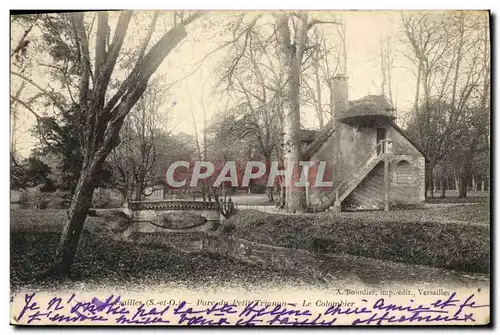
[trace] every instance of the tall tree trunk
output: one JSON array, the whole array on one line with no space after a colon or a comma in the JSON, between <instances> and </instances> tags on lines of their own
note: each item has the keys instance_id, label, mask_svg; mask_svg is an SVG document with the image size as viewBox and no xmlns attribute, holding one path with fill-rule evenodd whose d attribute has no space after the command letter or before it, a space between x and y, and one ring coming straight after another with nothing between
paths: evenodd
<instances>
[{"instance_id":1,"label":"tall tree trunk","mask_svg":"<svg viewBox=\"0 0 500 335\"><path fill-rule=\"evenodd\" d=\"M298 24L295 29L294 39L294 43L292 44L289 25L290 13L281 13L278 18L277 25L277 30L279 38L282 58L288 86L287 100L289 104L289 109L285 111L286 135L288 139L286 157L286 168L289 174L289 169L293 169L290 182L286 187L286 208L288 212L294 212L306 208L304 187L295 187L294 182L299 180L300 176L299 161L301 160L300 131L300 83L302 56L305 50L305 45L307 37L307 33L308 19L307 12L301 12Z\"/></svg>"},{"instance_id":2,"label":"tall tree trunk","mask_svg":"<svg viewBox=\"0 0 500 335\"><path fill-rule=\"evenodd\" d=\"M446 175L445 167L445 163L443 162L441 169L440 187L441 191L441 198L445 198L446 197L446 193L445 178L446 178L445 173Z\"/></svg>"},{"instance_id":3,"label":"tall tree trunk","mask_svg":"<svg viewBox=\"0 0 500 335\"><path fill-rule=\"evenodd\" d=\"M139 168L139 170L138 175L135 181L134 194L134 201L141 201L143 197L145 173L143 170L142 164Z\"/></svg>"},{"instance_id":4,"label":"tall tree trunk","mask_svg":"<svg viewBox=\"0 0 500 335\"><path fill-rule=\"evenodd\" d=\"M81 232L82 232L88 211L92 203L93 193L96 185L92 179L92 164L87 164L82 171L76 187L68 214L68 220L63 229L62 234L51 269L49 270L52 275L60 275L69 274L75 257L80 239Z\"/></svg>"},{"instance_id":5,"label":"tall tree trunk","mask_svg":"<svg viewBox=\"0 0 500 335\"><path fill-rule=\"evenodd\" d=\"M322 94L320 77L319 72L319 59L320 57L319 52L320 52L319 48L317 48L314 54L315 55L314 62L314 72L315 76L316 92L317 96L316 101L316 111L319 124L319 128L321 129L324 127L324 123L322 107Z\"/></svg>"},{"instance_id":6,"label":"tall tree trunk","mask_svg":"<svg viewBox=\"0 0 500 335\"><path fill-rule=\"evenodd\" d=\"M280 208L284 208L284 207L286 203L286 193L285 189L284 184L280 178L280 185L279 183L280 189Z\"/></svg>"},{"instance_id":7,"label":"tall tree trunk","mask_svg":"<svg viewBox=\"0 0 500 335\"><path fill-rule=\"evenodd\" d=\"M133 13L129 11L125 11L120 14L111 43L106 51L107 41L109 37L108 12L102 12L98 13L98 22L95 43L95 67L92 88L89 84L91 71L90 55L87 32L84 22L84 17L83 13L72 14L71 20L74 33L73 39L77 42L82 59L79 94L79 100L81 111L85 118L82 146L84 153L84 161L78 182L74 192L66 223L54 259L52 266L49 272L53 274L69 274L78 246L80 235L83 229L88 210L91 205L96 182L96 172L100 171L105 160L111 151L118 143L119 133L125 118L132 108L143 94L151 77L169 53L187 36L186 25L202 16L204 12L197 12L187 18L180 24L174 27L167 32L144 54L156 24L150 26L150 35L143 40L136 66L122 83L115 94L105 103L107 90L125 38L130 20Z\"/></svg>"},{"instance_id":8,"label":"tall tree trunk","mask_svg":"<svg viewBox=\"0 0 500 335\"><path fill-rule=\"evenodd\" d=\"M414 101L414 107L415 113L418 113L419 109L419 104L420 90L422 71L422 63L420 62L417 70L416 87L416 89Z\"/></svg>"},{"instance_id":9,"label":"tall tree trunk","mask_svg":"<svg viewBox=\"0 0 500 335\"><path fill-rule=\"evenodd\" d=\"M203 183L201 187L202 199L204 202L207 201L206 194L206 189L204 184Z\"/></svg>"},{"instance_id":10,"label":"tall tree trunk","mask_svg":"<svg viewBox=\"0 0 500 335\"><path fill-rule=\"evenodd\" d=\"M193 124L195 135L195 140L198 157L199 161L203 160L202 156L202 152L198 134L196 123L196 119L195 119L193 110L191 107L191 113ZM206 195L207 197L207 189L204 183L202 183L201 188L202 198L204 202L207 200ZM191 104L191 99L190 102Z\"/></svg>"},{"instance_id":11,"label":"tall tree trunk","mask_svg":"<svg viewBox=\"0 0 500 335\"><path fill-rule=\"evenodd\" d=\"M342 19L342 22L340 32L341 46L342 50L343 68L343 74L347 76L347 58L348 60L347 53L347 42L348 44L347 35L347 31L345 19Z\"/></svg>"},{"instance_id":12,"label":"tall tree trunk","mask_svg":"<svg viewBox=\"0 0 500 335\"><path fill-rule=\"evenodd\" d=\"M270 203L274 203L274 192L273 188L275 187L270 186L272 187L267 187L266 190L267 195L268 199L268 200Z\"/></svg>"},{"instance_id":13,"label":"tall tree trunk","mask_svg":"<svg viewBox=\"0 0 500 335\"><path fill-rule=\"evenodd\" d=\"M478 138L480 134L479 128L477 131L473 133L473 137L468 150L466 151L460 173L460 183L459 198L466 198L468 189L472 174L472 166L474 155L475 155L478 143Z\"/></svg>"},{"instance_id":14,"label":"tall tree trunk","mask_svg":"<svg viewBox=\"0 0 500 335\"><path fill-rule=\"evenodd\" d=\"M429 196L430 198L434 198L434 179L433 172L434 168L433 164L429 164L427 170L428 187L430 195Z\"/></svg>"},{"instance_id":15,"label":"tall tree trunk","mask_svg":"<svg viewBox=\"0 0 500 335\"><path fill-rule=\"evenodd\" d=\"M466 157L464 160L463 166L462 166L460 175L459 192L459 198L466 198L470 179L470 174L471 170L470 165L471 167L470 160Z\"/></svg>"},{"instance_id":16,"label":"tall tree trunk","mask_svg":"<svg viewBox=\"0 0 500 335\"><path fill-rule=\"evenodd\" d=\"M428 198L429 197L428 193L429 187L429 180L428 173L426 170L425 182L425 198ZM427 171L428 169L426 168Z\"/></svg>"},{"instance_id":17,"label":"tall tree trunk","mask_svg":"<svg viewBox=\"0 0 500 335\"><path fill-rule=\"evenodd\" d=\"M202 103L203 117L203 123L204 127L203 132L203 158L204 160L208 160L207 147L207 128L206 111L205 107ZM206 184L204 184L204 192L207 196L208 201L211 202L212 200L212 193L210 189L210 185ZM202 93L203 95L203 90Z\"/></svg>"},{"instance_id":18,"label":"tall tree trunk","mask_svg":"<svg viewBox=\"0 0 500 335\"><path fill-rule=\"evenodd\" d=\"M395 103L393 98L392 83L392 70L393 66L392 51L392 46L391 41L389 38L386 42L386 49L387 63L386 67L387 75L387 80L388 96L392 107L396 108ZM397 110L393 112L397 114Z\"/></svg>"},{"instance_id":19,"label":"tall tree trunk","mask_svg":"<svg viewBox=\"0 0 500 335\"><path fill-rule=\"evenodd\" d=\"M134 201L141 201L142 199L142 195L143 185L142 181L138 181L135 186L134 193Z\"/></svg>"},{"instance_id":20,"label":"tall tree trunk","mask_svg":"<svg viewBox=\"0 0 500 335\"><path fill-rule=\"evenodd\" d=\"M292 213L305 208L305 191L303 187L298 187L293 184L297 181L299 181L301 173L299 163L301 159L300 135L300 111L299 98L300 70L298 65L296 62L292 62L289 80L290 84L290 94L291 106L290 110L285 117L287 118L288 130L290 134L290 140L291 144L287 158L286 170L293 168L290 184L286 185L286 203L287 211Z\"/></svg>"},{"instance_id":21,"label":"tall tree trunk","mask_svg":"<svg viewBox=\"0 0 500 335\"><path fill-rule=\"evenodd\" d=\"M464 172L460 177L459 189L459 193L458 197L461 198L466 198L467 194L468 186L468 177L467 173Z\"/></svg>"},{"instance_id":22,"label":"tall tree trunk","mask_svg":"<svg viewBox=\"0 0 500 335\"><path fill-rule=\"evenodd\" d=\"M333 120L334 111L335 107L335 101L333 83L333 79L331 78L329 78L327 82L327 84L329 91L329 100L330 100L329 104L330 108L330 113Z\"/></svg>"},{"instance_id":23,"label":"tall tree trunk","mask_svg":"<svg viewBox=\"0 0 500 335\"><path fill-rule=\"evenodd\" d=\"M384 41L382 37L380 37L380 51L381 71L381 92L382 96L386 97L386 81L387 83L386 76L386 65L384 57L385 56L384 47Z\"/></svg>"}]
</instances>

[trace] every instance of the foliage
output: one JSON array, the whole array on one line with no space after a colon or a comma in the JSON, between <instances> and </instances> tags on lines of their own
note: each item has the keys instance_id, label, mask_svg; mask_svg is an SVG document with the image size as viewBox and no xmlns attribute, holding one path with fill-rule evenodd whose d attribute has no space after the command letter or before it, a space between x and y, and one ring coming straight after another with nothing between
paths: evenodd
<instances>
[{"instance_id":1,"label":"foliage","mask_svg":"<svg viewBox=\"0 0 500 335\"><path fill-rule=\"evenodd\" d=\"M57 177L54 179L56 188L67 191L73 191L80 175L83 161L83 156L80 139L82 121L78 106L74 104L71 108L62 110L60 114L53 116L42 117L32 131L41 138L40 146L34 150L32 156L39 157L40 160L52 160L51 165L51 173ZM111 170L109 165L104 165L104 168L97 173L97 186L103 186L109 184L111 177Z\"/></svg>"},{"instance_id":2,"label":"foliage","mask_svg":"<svg viewBox=\"0 0 500 335\"><path fill-rule=\"evenodd\" d=\"M80 64L82 61L78 48L75 48L72 29L71 17L67 15L50 14L46 14L40 19L41 31L41 42L44 48L52 59L54 64L50 71L53 76L61 79L72 76L79 76L81 72ZM71 82L66 78L67 83Z\"/></svg>"},{"instance_id":3,"label":"foliage","mask_svg":"<svg viewBox=\"0 0 500 335\"><path fill-rule=\"evenodd\" d=\"M94 190L94 194L92 202L92 207L97 208L112 208L121 207L123 203L123 198L122 194L111 189L101 188L97 188Z\"/></svg>"},{"instance_id":4,"label":"foliage","mask_svg":"<svg viewBox=\"0 0 500 335\"><path fill-rule=\"evenodd\" d=\"M51 191L49 192L45 190L44 186L34 186L26 189L26 203L27 207L32 208L47 209L45 208L56 209L64 209L69 207L70 202L71 198L71 194L68 192L60 190Z\"/></svg>"},{"instance_id":5,"label":"foliage","mask_svg":"<svg viewBox=\"0 0 500 335\"><path fill-rule=\"evenodd\" d=\"M40 117L32 131L40 140L39 145L32 150L32 154L26 159L11 165L14 176L11 185L12 189L31 187L42 185L44 191L51 191L58 189L71 192L76 186L83 163L83 156L80 143L81 127L82 122L78 106L74 105L51 116ZM109 185L111 178L111 172L109 165L105 164L103 169L98 172L96 180L98 186Z\"/></svg>"},{"instance_id":6,"label":"foliage","mask_svg":"<svg viewBox=\"0 0 500 335\"><path fill-rule=\"evenodd\" d=\"M50 178L51 168L36 156L32 156L19 163L11 164L11 189L15 190L20 189L24 189L40 185L42 191L52 191L56 188L54 180Z\"/></svg>"}]
</instances>

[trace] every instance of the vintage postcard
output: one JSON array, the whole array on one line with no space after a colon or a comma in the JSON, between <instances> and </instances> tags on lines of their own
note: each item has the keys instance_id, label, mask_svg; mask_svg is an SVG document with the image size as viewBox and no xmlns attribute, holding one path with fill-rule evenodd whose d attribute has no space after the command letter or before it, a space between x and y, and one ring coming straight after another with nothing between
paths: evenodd
<instances>
[{"instance_id":1,"label":"vintage postcard","mask_svg":"<svg viewBox=\"0 0 500 335\"><path fill-rule=\"evenodd\" d=\"M480 11L125 11L11 12L10 67L10 321L12 325L223 326L355 326L488 325L490 321L490 187L490 81L490 12Z\"/></svg>"}]
</instances>

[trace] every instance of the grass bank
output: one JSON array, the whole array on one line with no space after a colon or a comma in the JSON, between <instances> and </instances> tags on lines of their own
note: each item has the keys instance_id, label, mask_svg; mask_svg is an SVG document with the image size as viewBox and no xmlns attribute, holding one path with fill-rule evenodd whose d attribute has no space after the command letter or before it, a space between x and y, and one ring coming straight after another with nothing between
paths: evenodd
<instances>
[{"instance_id":1,"label":"grass bank","mask_svg":"<svg viewBox=\"0 0 500 335\"><path fill-rule=\"evenodd\" d=\"M463 278L452 271L361 257L340 253L333 256L319 257L315 263L303 264L292 270L284 270L276 269L264 264L252 265L216 254L204 252L185 253L175 248L162 247L135 243L123 243L114 241L109 237L114 231L122 229L123 221L118 215L111 213L105 214L99 213L99 217L88 217L73 269L72 277L61 281L36 281L34 275L50 264L59 240L66 214L64 210L46 210L24 209L26 210L11 210L10 257L11 290L29 287L37 289L62 290L87 289L98 290L102 288L117 287L127 291L133 288L140 290L156 287L184 285L191 288L210 286L220 288L228 284L247 288L252 290L269 284L273 287L282 287L288 285L307 287L330 287L344 283L362 282L371 284L388 283L443 283L447 285L469 285L471 280L481 285L488 281L485 275ZM197 239L202 232L181 233L186 243ZM358 213L341 213L347 215ZM265 239L266 243L273 242Z\"/></svg>"},{"instance_id":2,"label":"grass bank","mask_svg":"<svg viewBox=\"0 0 500 335\"><path fill-rule=\"evenodd\" d=\"M448 221L443 220L444 212L431 210L395 211L387 213L379 212L349 213L331 214L327 213L298 215L271 214L250 210L240 211L226 222L220 229L226 234L253 241L278 246L303 249L319 253L345 254L450 269L459 271L489 273L490 263L490 233L489 226L484 224L467 224L467 220L456 220L457 209L450 209ZM478 211L489 211L486 205L470 205L468 210L465 206L459 212L462 219L470 218ZM471 213L465 214L469 209ZM472 206L484 206L478 208Z\"/></svg>"},{"instance_id":3,"label":"grass bank","mask_svg":"<svg viewBox=\"0 0 500 335\"><path fill-rule=\"evenodd\" d=\"M252 284L273 281L276 277L293 282L300 279L298 274L276 270L262 265L251 265L216 255L202 252L187 254L171 248L113 241L109 236L113 231L120 230L125 222L120 216L112 213L95 217L88 217L80 243L70 278L63 280L37 281L34 275L40 272L50 265L59 241L61 232L66 216L66 210L45 210L25 209L23 210L11 210L10 255L10 277L12 290L29 285L40 289L59 289L82 283L96 287L105 287L109 285L147 287L171 283L182 283L191 287L209 284L217 286L235 282Z\"/></svg>"}]
</instances>

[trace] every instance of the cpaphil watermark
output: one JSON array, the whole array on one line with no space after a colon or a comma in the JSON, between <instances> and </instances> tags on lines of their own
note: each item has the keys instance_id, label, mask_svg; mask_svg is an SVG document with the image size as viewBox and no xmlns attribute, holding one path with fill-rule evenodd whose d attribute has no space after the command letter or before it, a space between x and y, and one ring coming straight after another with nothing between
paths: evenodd
<instances>
[{"instance_id":1,"label":"cpaphil watermark","mask_svg":"<svg viewBox=\"0 0 500 335\"><path fill-rule=\"evenodd\" d=\"M284 165L277 161L268 162L260 161L248 161L243 163L235 161L216 162L206 161L176 161L169 166L164 172L165 182L169 188L192 188L196 187L200 184L207 184L216 187L239 187L243 188L248 187L251 183L268 187L273 187L278 184L281 186L292 187L331 188L333 184L331 176L332 168L328 166L327 161L306 161L288 162Z\"/></svg>"}]
</instances>

